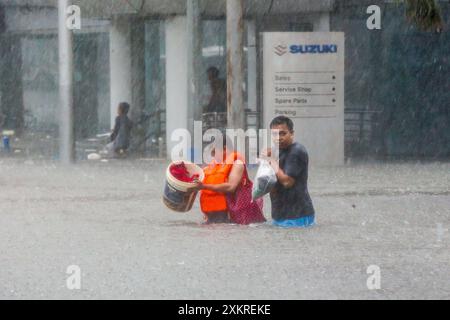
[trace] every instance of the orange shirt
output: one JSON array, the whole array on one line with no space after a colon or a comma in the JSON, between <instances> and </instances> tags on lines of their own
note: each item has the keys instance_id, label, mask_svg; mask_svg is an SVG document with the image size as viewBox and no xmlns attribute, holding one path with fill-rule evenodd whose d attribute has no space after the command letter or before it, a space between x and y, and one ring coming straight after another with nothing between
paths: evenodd
<instances>
[{"instance_id":1,"label":"orange shirt","mask_svg":"<svg viewBox=\"0 0 450 320\"><path fill-rule=\"evenodd\" d=\"M216 185L226 183L233 167L233 163L238 159L241 159L241 157L238 153L234 152L227 157L227 161L223 164L218 164L214 161L204 169L205 178L204 179L203 184L209 184ZM203 213L220 212L227 212L228 210L225 194L212 191L208 190L201 190L200 201L201 209Z\"/></svg>"}]
</instances>

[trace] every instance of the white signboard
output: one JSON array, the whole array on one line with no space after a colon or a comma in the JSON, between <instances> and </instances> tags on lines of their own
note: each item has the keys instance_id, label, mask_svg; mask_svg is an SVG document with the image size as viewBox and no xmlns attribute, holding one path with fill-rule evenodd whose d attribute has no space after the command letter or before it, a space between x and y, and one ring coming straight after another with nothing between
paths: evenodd
<instances>
[{"instance_id":1,"label":"white signboard","mask_svg":"<svg viewBox=\"0 0 450 320\"><path fill-rule=\"evenodd\" d=\"M344 165L344 60L345 40L344 33L326 32L289 33L263 33L264 111L264 124L268 127L272 119L281 115L291 118L294 122L296 134L296 141L304 145L308 149L311 165Z\"/></svg>"}]
</instances>

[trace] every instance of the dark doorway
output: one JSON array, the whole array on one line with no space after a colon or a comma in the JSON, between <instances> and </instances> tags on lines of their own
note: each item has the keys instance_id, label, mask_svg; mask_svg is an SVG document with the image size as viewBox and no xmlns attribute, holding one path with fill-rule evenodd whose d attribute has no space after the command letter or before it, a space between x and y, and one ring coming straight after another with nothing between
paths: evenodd
<instances>
[{"instance_id":1,"label":"dark doorway","mask_svg":"<svg viewBox=\"0 0 450 320\"><path fill-rule=\"evenodd\" d=\"M86 34L82 35L76 35L74 42L74 101L75 123L75 135L77 140L91 137L95 137L98 132L98 81L99 73L97 61L97 56L98 47L96 34Z\"/></svg>"}]
</instances>

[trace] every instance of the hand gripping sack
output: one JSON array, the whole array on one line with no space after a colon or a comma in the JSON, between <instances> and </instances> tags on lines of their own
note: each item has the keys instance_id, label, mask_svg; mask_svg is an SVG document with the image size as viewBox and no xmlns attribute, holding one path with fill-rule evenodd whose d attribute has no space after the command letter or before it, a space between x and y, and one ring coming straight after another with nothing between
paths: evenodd
<instances>
[{"instance_id":1,"label":"hand gripping sack","mask_svg":"<svg viewBox=\"0 0 450 320\"><path fill-rule=\"evenodd\" d=\"M257 173L253 187L252 194L252 199L254 200L259 199L265 196L266 194L270 193L275 186L278 180L275 171L269 163L268 161L264 160L260 160L260 166Z\"/></svg>"}]
</instances>

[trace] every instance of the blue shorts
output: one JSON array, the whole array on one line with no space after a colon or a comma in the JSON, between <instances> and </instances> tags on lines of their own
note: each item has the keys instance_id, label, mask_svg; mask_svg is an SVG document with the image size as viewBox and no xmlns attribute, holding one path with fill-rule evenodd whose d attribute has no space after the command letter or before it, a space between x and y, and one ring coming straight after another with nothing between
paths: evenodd
<instances>
[{"instance_id":1,"label":"blue shorts","mask_svg":"<svg viewBox=\"0 0 450 320\"><path fill-rule=\"evenodd\" d=\"M273 225L278 227L287 228L306 228L311 227L315 225L315 215L311 215L311 216L302 217L297 219L289 220L273 220Z\"/></svg>"}]
</instances>

